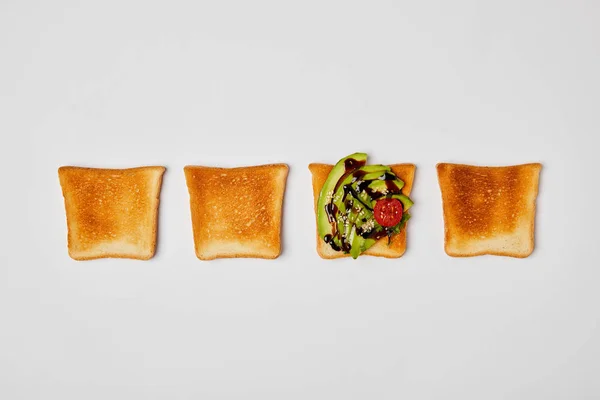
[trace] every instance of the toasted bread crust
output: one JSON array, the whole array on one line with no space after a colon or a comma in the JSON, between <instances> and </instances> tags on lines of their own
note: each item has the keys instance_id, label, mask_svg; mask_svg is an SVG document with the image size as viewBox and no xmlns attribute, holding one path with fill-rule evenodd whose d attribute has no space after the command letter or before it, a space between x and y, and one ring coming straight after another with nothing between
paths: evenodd
<instances>
[{"instance_id":1,"label":"toasted bread crust","mask_svg":"<svg viewBox=\"0 0 600 400\"><path fill-rule=\"evenodd\" d=\"M528 257L534 250L535 215L540 173L542 165L538 163L501 167L474 166L459 164L439 163L437 167L438 177L442 195L445 230L445 250L448 255L455 257L467 257L483 255L493 255L523 258Z\"/></svg>"},{"instance_id":2,"label":"toasted bread crust","mask_svg":"<svg viewBox=\"0 0 600 400\"><path fill-rule=\"evenodd\" d=\"M76 260L89 260L101 258L127 258L147 260L154 256L156 247L159 199L162 180L165 168L161 166L154 166L123 169L105 169L66 166L58 168L58 174L64 197L68 231L68 246L69 256Z\"/></svg>"},{"instance_id":3,"label":"toasted bread crust","mask_svg":"<svg viewBox=\"0 0 600 400\"><path fill-rule=\"evenodd\" d=\"M190 198L190 205L196 256L202 260L211 260L217 258L232 258L247 257L271 259L277 258L281 252L281 225L283 201L289 167L285 164L271 164L267 165L232 168L224 168L197 166L186 166L184 170Z\"/></svg>"},{"instance_id":4,"label":"toasted bread crust","mask_svg":"<svg viewBox=\"0 0 600 400\"><path fill-rule=\"evenodd\" d=\"M406 236L407 224L403 230L398 234L393 236L389 247L387 238L383 238L379 240L370 248L361 254L388 258L399 258L406 252ZM311 163L309 167L312 177L315 215L317 211L317 205L321 190L333 166L329 164ZM390 166L392 170L405 184L402 191L405 195L410 195L413 185L416 166L413 164L395 164ZM349 254L334 250L320 238L317 231L316 236L317 251L320 256L325 259L334 259L338 258L349 257Z\"/></svg>"}]
</instances>

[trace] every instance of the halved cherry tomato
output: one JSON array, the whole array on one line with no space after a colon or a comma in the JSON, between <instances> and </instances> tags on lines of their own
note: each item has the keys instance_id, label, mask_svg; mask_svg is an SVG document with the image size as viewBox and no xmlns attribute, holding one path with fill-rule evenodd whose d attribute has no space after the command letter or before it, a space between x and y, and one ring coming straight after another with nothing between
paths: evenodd
<instances>
[{"instance_id":1,"label":"halved cherry tomato","mask_svg":"<svg viewBox=\"0 0 600 400\"><path fill-rule=\"evenodd\" d=\"M403 208L402 204L398 199L390 198L385 198L377 201L374 208L374 218L381 226L386 227L391 227L397 225L401 221L403 213Z\"/></svg>"}]
</instances>

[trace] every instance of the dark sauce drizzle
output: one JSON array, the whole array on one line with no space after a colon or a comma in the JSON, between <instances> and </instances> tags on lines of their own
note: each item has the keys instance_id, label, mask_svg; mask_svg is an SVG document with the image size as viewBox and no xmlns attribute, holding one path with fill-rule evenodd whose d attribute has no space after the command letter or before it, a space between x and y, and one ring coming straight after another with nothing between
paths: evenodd
<instances>
[{"instance_id":1,"label":"dark sauce drizzle","mask_svg":"<svg viewBox=\"0 0 600 400\"><path fill-rule=\"evenodd\" d=\"M348 194L350 194L367 209L370 211L373 211L373 208L369 205L368 205L360 199L359 195L355 189L350 185L345 185L343 188L344 192L344 196L343 199L345 199L346 198Z\"/></svg>"},{"instance_id":2,"label":"dark sauce drizzle","mask_svg":"<svg viewBox=\"0 0 600 400\"><path fill-rule=\"evenodd\" d=\"M345 161L345 170L346 172L350 172L362 166L367 162L363 161L359 161L355 159L351 158L350 158Z\"/></svg>"}]
</instances>

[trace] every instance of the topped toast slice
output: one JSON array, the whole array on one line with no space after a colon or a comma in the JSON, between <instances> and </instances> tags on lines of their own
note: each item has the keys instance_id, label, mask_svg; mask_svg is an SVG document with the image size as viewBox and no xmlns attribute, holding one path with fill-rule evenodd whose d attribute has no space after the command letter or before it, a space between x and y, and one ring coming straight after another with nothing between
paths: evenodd
<instances>
[{"instance_id":1,"label":"topped toast slice","mask_svg":"<svg viewBox=\"0 0 600 400\"><path fill-rule=\"evenodd\" d=\"M399 258L406 252L406 226L397 234L392 236L389 245L387 236L379 239L372 246L361 254L375 256L389 258ZM315 212L317 214L317 206L321 190L334 166L329 164L312 163L308 166L312 176L313 191ZM404 182L404 186L401 192L407 196L410 195L413 185L415 172L416 168L414 164L394 164L389 166L394 174ZM334 259L338 258L349 257L349 254L340 251L336 251L327 243L321 238L317 232L316 236L317 242L317 251L320 257L327 259Z\"/></svg>"}]
</instances>

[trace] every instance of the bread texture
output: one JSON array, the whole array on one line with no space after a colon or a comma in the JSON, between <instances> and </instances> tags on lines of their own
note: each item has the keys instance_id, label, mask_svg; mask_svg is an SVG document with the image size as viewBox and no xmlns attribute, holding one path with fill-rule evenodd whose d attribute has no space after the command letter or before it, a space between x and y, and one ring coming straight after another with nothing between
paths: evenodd
<instances>
[{"instance_id":1,"label":"bread texture","mask_svg":"<svg viewBox=\"0 0 600 400\"><path fill-rule=\"evenodd\" d=\"M159 198L163 174L166 168L159 166L154 166L125 169L105 169L66 166L58 168L58 173L65 204L68 232L68 250L70 257L76 260L88 260L102 258L128 258L146 260L154 257L156 244Z\"/></svg>"},{"instance_id":2,"label":"bread texture","mask_svg":"<svg viewBox=\"0 0 600 400\"><path fill-rule=\"evenodd\" d=\"M488 167L441 163L436 166L442 195L445 232L445 250L448 255L455 257L465 257L483 255L493 255L526 258L534 251L534 234L536 203L538 193L539 177L542 165L537 163L503 167Z\"/></svg>"},{"instance_id":3,"label":"bread texture","mask_svg":"<svg viewBox=\"0 0 600 400\"><path fill-rule=\"evenodd\" d=\"M222 168L198 166L186 166L184 170L190 197L191 214L196 256L202 260L212 260L216 258L229 258L246 257L272 259L277 258L281 252L281 225L283 201L289 167L285 164L266 165L232 168Z\"/></svg>"},{"instance_id":4,"label":"bread texture","mask_svg":"<svg viewBox=\"0 0 600 400\"><path fill-rule=\"evenodd\" d=\"M406 251L407 230L410 220L399 234L393 236L389 245L387 237L380 239L371 247L361 254L388 258L400 258ZM313 163L309 165L309 169L312 174L312 178L314 202L315 216L317 212L317 205L321 190L333 166L328 164ZM412 190L416 168L414 164L395 164L390 166L392 170L406 185L402 188L402 193L408 196ZM319 256L325 259L334 259L338 258L349 257L349 254L334 250L320 238L317 231L316 235L317 249Z\"/></svg>"}]
</instances>

